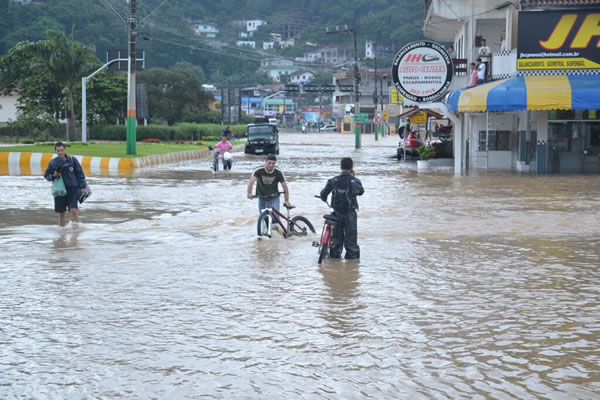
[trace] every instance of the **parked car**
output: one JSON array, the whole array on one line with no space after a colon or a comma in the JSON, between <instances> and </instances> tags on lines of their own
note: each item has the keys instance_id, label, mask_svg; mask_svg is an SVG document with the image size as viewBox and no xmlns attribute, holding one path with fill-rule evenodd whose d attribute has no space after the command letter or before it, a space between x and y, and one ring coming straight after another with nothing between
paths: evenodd
<instances>
[{"instance_id":1,"label":"parked car","mask_svg":"<svg viewBox=\"0 0 600 400\"><path fill-rule=\"evenodd\" d=\"M336 131L337 129L336 125L330 124L328 125L326 125L319 128L319 131Z\"/></svg>"},{"instance_id":2,"label":"parked car","mask_svg":"<svg viewBox=\"0 0 600 400\"><path fill-rule=\"evenodd\" d=\"M261 123L259 124L251 124L247 125L247 141L245 145L245 154L279 154L279 144L277 127L268 123Z\"/></svg>"}]
</instances>

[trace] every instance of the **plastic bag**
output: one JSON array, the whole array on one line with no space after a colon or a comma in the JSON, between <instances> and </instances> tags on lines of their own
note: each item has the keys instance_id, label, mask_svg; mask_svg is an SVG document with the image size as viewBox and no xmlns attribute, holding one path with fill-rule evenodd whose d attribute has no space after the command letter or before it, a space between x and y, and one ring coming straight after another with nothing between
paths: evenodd
<instances>
[{"instance_id":1,"label":"plastic bag","mask_svg":"<svg viewBox=\"0 0 600 400\"><path fill-rule=\"evenodd\" d=\"M224 157L222 157L226 160L232 160L232 154L229 152L224 152Z\"/></svg>"},{"instance_id":2,"label":"plastic bag","mask_svg":"<svg viewBox=\"0 0 600 400\"><path fill-rule=\"evenodd\" d=\"M59 176L59 177L53 180L52 183L52 195L55 197L59 197L66 196L67 192L62 176Z\"/></svg>"},{"instance_id":3,"label":"plastic bag","mask_svg":"<svg viewBox=\"0 0 600 400\"><path fill-rule=\"evenodd\" d=\"M82 192L80 191L79 203L83 203L86 199L90 197L92 193L90 186L86 183L86 186Z\"/></svg>"}]
</instances>

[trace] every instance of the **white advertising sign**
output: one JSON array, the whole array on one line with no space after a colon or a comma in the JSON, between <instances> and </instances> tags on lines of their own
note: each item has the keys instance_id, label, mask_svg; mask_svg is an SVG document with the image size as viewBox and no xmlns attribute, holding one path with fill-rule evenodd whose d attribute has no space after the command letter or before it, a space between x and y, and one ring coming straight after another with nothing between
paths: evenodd
<instances>
[{"instance_id":1,"label":"white advertising sign","mask_svg":"<svg viewBox=\"0 0 600 400\"><path fill-rule=\"evenodd\" d=\"M393 61L392 70L392 79L397 90L407 99L417 102L431 102L443 96L450 86L453 74L453 64L449 55L442 46L434 42L423 40L407 44L397 53Z\"/></svg>"}]
</instances>

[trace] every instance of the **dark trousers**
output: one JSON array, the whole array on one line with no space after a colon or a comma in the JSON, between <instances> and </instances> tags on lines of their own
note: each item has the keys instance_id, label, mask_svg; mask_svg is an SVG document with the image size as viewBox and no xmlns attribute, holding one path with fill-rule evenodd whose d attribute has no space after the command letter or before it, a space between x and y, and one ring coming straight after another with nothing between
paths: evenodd
<instances>
[{"instance_id":1,"label":"dark trousers","mask_svg":"<svg viewBox=\"0 0 600 400\"><path fill-rule=\"evenodd\" d=\"M339 220L334 232L330 253L330 258L341 258L342 248L346 248L345 259L356 259L360 258L360 249L357 243L357 214L355 210L345 213L334 212Z\"/></svg>"}]
</instances>

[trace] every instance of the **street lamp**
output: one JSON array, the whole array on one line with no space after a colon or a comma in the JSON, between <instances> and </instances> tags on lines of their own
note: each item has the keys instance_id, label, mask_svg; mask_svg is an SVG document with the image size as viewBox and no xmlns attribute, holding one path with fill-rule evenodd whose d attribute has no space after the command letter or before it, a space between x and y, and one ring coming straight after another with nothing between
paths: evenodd
<instances>
[{"instance_id":1,"label":"street lamp","mask_svg":"<svg viewBox=\"0 0 600 400\"><path fill-rule=\"evenodd\" d=\"M86 87L87 81L91 79L95 75L107 67L111 64L118 61L127 61L130 59L124 59L118 58L120 59L114 59L105 64L90 75L86 77L82 77L82 143L87 143L87 110L86 91Z\"/></svg>"}]
</instances>

